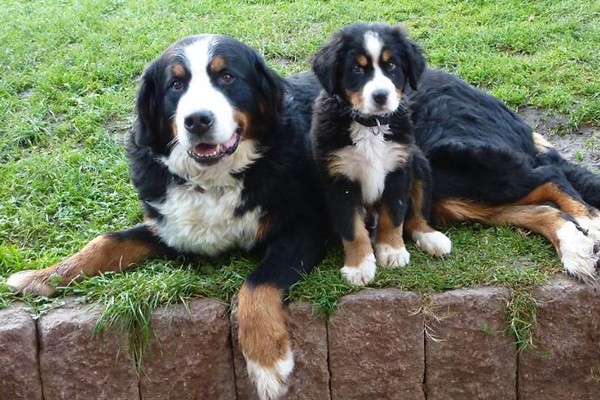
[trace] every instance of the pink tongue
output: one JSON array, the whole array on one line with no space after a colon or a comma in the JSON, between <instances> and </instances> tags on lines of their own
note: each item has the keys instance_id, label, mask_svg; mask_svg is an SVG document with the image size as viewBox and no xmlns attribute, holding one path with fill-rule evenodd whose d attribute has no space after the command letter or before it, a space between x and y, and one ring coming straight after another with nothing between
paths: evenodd
<instances>
[{"instance_id":1,"label":"pink tongue","mask_svg":"<svg viewBox=\"0 0 600 400\"><path fill-rule=\"evenodd\" d=\"M211 154L218 150L218 145L212 144L199 144L194 147L194 152L197 154Z\"/></svg>"},{"instance_id":2,"label":"pink tongue","mask_svg":"<svg viewBox=\"0 0 600 400\"><path fill-rule=\"evenodd\" d=\"M233 146L236 143L238 134L234 134L228 141L223 144L223 145L225 148L229 148Z\"/></svg>"}]
</instances>

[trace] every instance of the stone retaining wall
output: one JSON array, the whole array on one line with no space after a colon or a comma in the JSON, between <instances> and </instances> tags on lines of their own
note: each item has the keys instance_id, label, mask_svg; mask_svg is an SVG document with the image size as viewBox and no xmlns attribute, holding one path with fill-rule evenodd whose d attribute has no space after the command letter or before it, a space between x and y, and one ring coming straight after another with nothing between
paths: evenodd
<instances>
[{"instance_id":1,"label":"stone retaining wall","mask_svg":"<svg viewBox=\"0 0 600 400\"><path fill-rule=\"evenodd\" d=\"M290 306L290 327L296 363L287 399L374 399L472 399L533 400L600 399L600 290L560 276L533 293L541 302L534 331L536 350L517 355L513 337L506 331L505 314L510 295L508 290L501 288L463 290L425 296L393 289L366 290L341 298L338 311L327 321L315 315L307 303L295 303ZM235 313L228 314L228 305L205 299L191 300L188 307L176 306L155 311L153 322L154 335L141 374L137 377L127 348L116 331L92 337L92 330L100 311L73 304L53 310L34 321L19 303L0 311L0 400L109 399L256 399L245 371L245 364L237 343Z\"/></svg>"}]
</instances>

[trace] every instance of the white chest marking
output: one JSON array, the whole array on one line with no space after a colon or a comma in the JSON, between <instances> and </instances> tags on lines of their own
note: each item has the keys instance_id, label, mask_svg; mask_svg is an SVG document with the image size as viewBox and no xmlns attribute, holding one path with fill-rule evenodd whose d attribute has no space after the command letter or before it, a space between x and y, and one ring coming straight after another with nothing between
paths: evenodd
<instances>
[{"instance_id":1,"label":"white chest marking","mask_svg":"<svg viewBox=\"0 0 600 400\"><path fill-rule=\"evenodd\" d=\"M382 127L383 132L377 135L373 133L371 128L353 122L349 132L354 146L347 146L332 153L329 159L329 172L333 175L342 175L360 184L363 201L367 204L372 204L379 200L384 189L386 175L390 172L397 169L406 163L410 154L410 150L408 146L385 140L383 135L390 130L387 126Z\"/></svg>"},{"instance_id":2,"label":"white chest marking","mask_svg":"<svg viewBox=\"0 0 600 400\"><path fill-rule=\"evenodd\" d=\"M241 182L234 187L211 189L201 193L195 189L184 185L176 185L169 188L165 199L162 203L152 204L164 217L156 226L159 235L166 244L181 251L204 255L213 256L228 250L236 248L249 249L255 244L261 213L260 208L250 211L241 216L235 216L235 209L240 205L242 186Z\"/></svg>"}]
</instances>

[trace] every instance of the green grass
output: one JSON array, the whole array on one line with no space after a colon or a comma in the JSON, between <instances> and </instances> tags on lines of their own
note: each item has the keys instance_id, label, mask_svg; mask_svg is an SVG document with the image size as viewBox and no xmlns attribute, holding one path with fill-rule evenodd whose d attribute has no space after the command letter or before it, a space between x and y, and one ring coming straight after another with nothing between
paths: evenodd
<instances>
[{"instance_id":1,"label":"green grass","mask_svg":"<svg viewBox=\"0 0 600 400\"><path fill-rule=\"evenodd\" d=\"M600 53L600 4L596 1L415 1L392 2L294 1L195 2L179 1L5 1L0 9L0 263L0 308L15 300L4 283L8 275L19 270L44 267L75 252L98 234L131 226L142 219L136 195L129 182L122 141L130 129L137 81L145 65L175 40L192 33L209 32L229 34L258 49L279 73L289 74L308 69L310 56L335 29L356 21L404 22L411 36L423 44L430 64L449 70L505 100L511 107L531 106L569 115L570 127L585 123L600 126ZM561 269L550 245L535 236L525 236L521 230L465 225L448 229L455 246L451 257L433 261L412 247L412 266L394 272L381 269L371 287L393 286L422 293L482 285L508 285L518 296L509 312L509 323L521 342L527 342L527 328L535 308L526 300L529 288ZM92 278L66 291L82 300L106 304L103 322L107 325L118 325L142 340L147 335L148 315L156 305L178 302L193 296L209 296L229 301L257 259L236 255L215 261L200 260L189 265L173 262L153 261L135 271ZM306 299L325 312L332 312L340 295L355 291L339 278L340 250L336 248L319 269L296 285L290 293L291 299ZM58 300L26 298L41 313Z\"/></svg>"}]
</instances>

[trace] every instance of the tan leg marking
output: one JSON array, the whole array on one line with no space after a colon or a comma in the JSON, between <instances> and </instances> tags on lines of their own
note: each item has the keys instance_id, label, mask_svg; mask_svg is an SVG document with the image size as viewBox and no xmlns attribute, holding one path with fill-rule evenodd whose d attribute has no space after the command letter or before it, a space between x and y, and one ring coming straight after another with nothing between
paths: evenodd
<instances>
[{"instance_id":1,"label":"tan leg marking","mask_svg":"<svg viewBox=\"0 0 600 400\"><path fill-rule=\"evenodd\" d=\"M452 244L450 240L447 236L431 227L423 215L424 201L423 186L423 182L419 180L414 180L411 189L411 208L405 221L404 228L405 231L420 249L434 256L441 256L449 254L451 250Z\"/></svg>"},{"instance_id":2,"label":"tan leg marking","mask_svg":"<svg viewBox=\"0 0 600 400\"><path fill-rule=\"evenodd\" d=\"M391 217L389 209L387 205L382 204L379 209L379 216L377 228L375 252L377 260L381 265L391 268L399 267L407 265L410 260L410 255L406 249L402 234L403 230L403 224L395 225Z\"/></svg>"},{"instance_id":3,"label":"tan leg marking","mask_svg":"<svg viewBox=\"0 0 600 400\"><path fill-rule=\"evenodd\" d=\"M283 291L268 284L262 284L252 288L245 282L238 295L238 317L239 325L238 336L241 348L247 363L249 377L255 383L260 399L272 399L281 397L287 390L286 379L292 371L294 363L287 327L287 321L288 315L283 306Z\"/></svg>"},{"instance_id":4,"label":"tan leg marking","mask_svg":"<svg viewBox=\"0 0 600 400\"><path fill-rule=\"evenodd\" d=\"M86 276L90 276L109 271L119 271L127 269L150 254L153 250L146 244L138 241L113 239L105 234L96 238L89 243L79 252L65 260L45 269L22 271L12 275L6 283L17 293L49 296L55 293L55 286L66 286L72 281Z\"/></svg>"}]
</instances>

